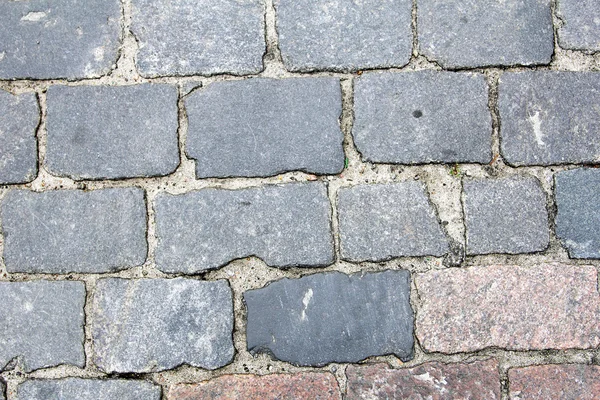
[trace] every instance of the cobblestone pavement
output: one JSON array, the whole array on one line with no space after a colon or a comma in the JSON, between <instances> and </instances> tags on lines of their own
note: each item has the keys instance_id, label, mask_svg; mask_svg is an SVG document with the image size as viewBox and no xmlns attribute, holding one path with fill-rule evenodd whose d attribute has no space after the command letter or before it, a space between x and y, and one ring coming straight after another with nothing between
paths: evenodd
<instances>
[{"instance_id":1,"label":"cobblestone pavement","mask_svg":"<svg viewBox=\"0 0 600 400\"><path fill-rule=\"evenodd\" d=\"M0 0L0 400L70 399L600 399L600 168L600 0L86 0Z\"/></svg>"}]
</instances>

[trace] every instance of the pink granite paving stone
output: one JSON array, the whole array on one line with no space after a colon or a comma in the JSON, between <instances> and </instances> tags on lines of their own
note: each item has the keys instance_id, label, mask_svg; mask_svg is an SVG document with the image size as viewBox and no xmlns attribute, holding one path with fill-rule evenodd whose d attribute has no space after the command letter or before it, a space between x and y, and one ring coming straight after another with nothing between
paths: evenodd
<instances>
[{"instance_id":1,"label":"pink granite paving stone","mask_svg":"<svg viewBox=\"0 0 600 400\"><path fill-rule=\"evenodd\" d=\"M509 398L513 400L564 399L590 400L600 398L600 366L569 364L567 365L553 365L533 366L521 368L514 368L509 370L509 379L510 385Z\"/></svg>"}]
</instances>

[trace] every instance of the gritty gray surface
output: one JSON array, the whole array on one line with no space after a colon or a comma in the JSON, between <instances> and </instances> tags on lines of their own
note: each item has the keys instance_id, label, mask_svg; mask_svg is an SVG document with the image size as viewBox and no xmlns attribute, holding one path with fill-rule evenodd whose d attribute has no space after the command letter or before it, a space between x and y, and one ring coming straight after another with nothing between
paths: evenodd
<instances>
[{"instance_id":1,"label":"gritty gray surface","mask_svg":"<svg viewBox=\"0 0 600 400\"><path fill-rule=\"evenodd\" d=\"M436 162L450 163L461 162L471 162L488 163L492 156L492 126L488 103L487 84L483 75L445 72L422 71L418 72L364 74L357 79L355 86L355 118L353 130L354 141L358 150L366 160L374 162L413 164Z\"/></svg>"},{"instance_id":2,"label":"gritty gray surface","mask_svg":"<svg viewBox=\"0 0 600 400\"><path fill-rule=\"evenodd\" d=\"M333 362L357 362L374 355L394 354L406 361L413 357L413 312L409 301L410 293L410 273L401 270L350 276L337 272L310 275L299 279L284 279L274 282L264 288L245 292L244 298L248 311L247 342L248 350L254 353L267 352L277 359L300 365L320 366Z\"/></svg>"},{"instance_id":3,"label":"gritty gray surface","mask_svg":"<svg viewBox=\"0 0 600 400\"><path fill-rule=\"evenodd\" d=\"M344 167L343 137L338 120L341 114L342 103L339 79L327 77L296 79L251 79L240 81L214 83L204 89L198 90L188 97L185 102L189 123L186 146L187 155L196 160L197 177L206 177L253 176L272 176L288 171L299 170L320 174L338 174Z\"/></svg>"},{"instance_id":4,"label":"gritty gray surface","mask_svg":"<svg viewBox=\"0 0 600 400\"><path fill-rule=\"evenodd\" d=\"M114 380L83 379L75 378L69 378L57 380L29 380L18 386L17 393L15 400L134 400L161 400L161 391L160 387L144 381Z\"/></svg>"},{"instance_id":5,"label":"gritty gray surface","mask_svg":"<svg viewBox=\"0 0 600 400\"><path fill-rule=\"evenodd\" d=\"M562 26L558 29L558 37L560 46L567 49L577 49L589 51L600 51L600 3L596 0L557 0L557 14L560 18L562 22Z\"/></svg>"}]
</instances>

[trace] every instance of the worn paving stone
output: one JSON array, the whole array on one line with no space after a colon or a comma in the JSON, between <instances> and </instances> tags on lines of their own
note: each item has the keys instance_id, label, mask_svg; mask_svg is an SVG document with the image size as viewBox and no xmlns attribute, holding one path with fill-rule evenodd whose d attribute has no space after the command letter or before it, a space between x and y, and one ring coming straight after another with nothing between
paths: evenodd
<instances>
[{"instance_id":1,"label":"worn paving stone","mask_svg":"<svg viewBox=\"0 0 600 400\"><path fill-rule=\"evenodd\" d=\"M561 365L551 365L533 366L521 368L512 368L508 370L510 386L509 398L516 400L525 399L530 400L563 399L591 400L600 398L600 367L593 365L565 364Z\"/></svg>"},{"instance_id":2,"label":"worn paving stone","mask_svg":"<svg viewBox=\"0 0 600 400\"><path fill-rule=\"evenodd\" d=\"M120 28L121 5L118 0L91 0L84 2L76 0L61 0L49 2L45 0L30 0L28 1L4 1L0 3L0 13L2 20L0 27L0 79L17 79L21 78L44 79L57 78L74 79L98 77L109 72L117 60L121 27Z\"/></svg>"},{"instance_id":3,"label":"worn paving stone","mask_svg":"<svg viewBox=\"0 0 600 400\"><path fill-rule=\"evenodd\" d=\"M491 347L497 347L513 350L570 349L575 348L584 349L597 347L600 343L600 301L597 289L597 272L592 266L540 265L535 267L505 266L473 267L465 269L440 270L418 275L415 279L420 301L416 321L416 334L425 351L446 353L469 352Z\"/></svg>"},{"instance_id":4,"label":"worn paving stone","mask_svg":"<svg viewBox=\"0 0 600 400\"><path fill-rule=\"evenodd\" d=\"M548 213L546 207L546 197L539 181L532 177L513 177L498 179L479 179L467 180L463 181L465 222L466 226L467 254L480 254L503 253L515 254L542 251L548 246L549 240Z\"/></svg>"},{"instance_id":5,"label":"worn paving stone","mask_svg":"<svg viewBox=\"0 0 600 400\"><path fill-rule=\"evenodd\" d=\"M37 174L37 152L36 129L40 120L39 108L35 94L29 93L16 96L4 91L0 90L0 184L9 184L31 182Z\"/></svg>"},{"instance_id":6,"label":"worn paving stone","mask_svg":"<svg viewBox=\"0 0 600 400\"><path fill-rule=\"evenodd\" d=\"M72 190L52 191L40 193L22 190L9 192L2 201L0 212L5 241L4 246L4 261L8 272L47 273L65 273L69 272L90 273L100 273L142 265L146 258L147 249L146 234L146 208L143 190L136 188L117 188L85 192Z\"/></svg>"},{"instance_id":7,"label":"worn paving stone","mask_svg":"<svg viewBox=\"0 0 600 400\"><path fill-rule=\"evenodd\" d=\"M319 174L339 174L344 166L343 136L339 124L342 103L339 79L327 77L293 79L253 79L215 83L193 93L185 101L189 124L186 146L188 156L196 160L197 177L268 176L296 170Z\"/></svg>"},{"instance_id":8,"label":"worn paving stone","mask_svg":"<svg viewBox=\"0 0 600 400\"><path fill-rule=\"evenodd\" d=\"M2 331L0 338L0 370L16 358L25 372L29 372L37 369L67 364L83 367L85 363L84 343L84 318L85 288L83 282L52 281L36 281L32 282L0 282L0 324Z\"/></svg>"},{"instance_id":9,"label":"worn paving stone","mask_svg":"<svg viewBox=\"0 0 600 400\"><path fill-rule=\"evenodd\" d=\"M591 51L600 51L600 7L597 0L561 0L557 2L557 14L562 23L558 31L558 35L559 43L562 48Z\"/></svg>"},{"instance_id":10,"label":"worn paving stone","mask_svg":"<svg viewBox=\"0 0 600 400\"><path fill-rule=\"evenodd\" d=\"M128 380L112 379L107 380L91 379L67 378L56 380L42 380L36 379L26 381L18 386L17 391L16 400L73 400L86 399L111 400L115 399L124 400L161 400L161 388L149 382Z\"/></svg>"},{"instance_id":11,"label":"worn paving stone","mask_svg":"<svg viewBox=\"0 0 600 400\"><path fill-rule=\"evenodd\" d=\"M413 368L397 369L391 369L385 364L349 365L346 370L347 381L347 400L362 399L429 399L433 400L452 399L501 399L501 393L499 369L497 360L490 359L468 363L459 363L445 364L437 362L426 363Z\"/></svg>"},{"instance_id":12,"label":"worn paving stone","mask_svg":"<svg viewBox=\"0 0 600 400\"><path fill-rule=\"evenodd\" d=\"M597 110L600 106L600 72L565 72L531 71L532 72L505 73L500 78L498 99L501 122L501 153L506 162L513 166L528 165L546 165L576 163L600 163L600 121L597 116Z\"/></svg>"},{"instance_id":13,"label":"worn paving stone","mask_svg":"<svg viewBox=\"0 0 600 400\"><path fill-rule=\"evenodd\" d=\"M328 70L345 71L369 68L382 68L399 67L408 64L412 51L412 39L411 22L412 2L408 0L383 0L375 3L349 0L274 0L277 13L277 29L279 36L279 45L285 67L293 71Z\"/></svg>"},{"instance_id":14,"label":"worn paving stone","mask_svg":"<svg viewBox=\"0 0 600 400\"><path fill-rule=\"evenodd\" d=\"M247 347L251 353L269 353L276 359L289 362L295 365L320 366L333 362L357 362L371 356L393 354L405 361L413 358L413 312L409 301L410 293L410 275L407 271L401 270L350 276L337 272L315 274L296 279L284 279L274 282L263 288L244 292L244 300L247 306Z\"/></svg>"},{"instance_id":15,"label":"worn paving stone","mask_svg":"<svg viewBox=\"0 0 600 400\"><path fill-rule=\"evenodd\" d=\"M549 64L554 51L554 41L550 0L526 0L508 1L486 0L420 0L417 7L418 29L418 37L421 54L447 68L464 68L488 66Z\"/></svg>"},{"instance_id":16,"label":"worn paving stone","mask_svg":"<svg viewBox=\"0 0 600 400\"><path fill-rule=\"evenodd\" d=\"M274 185L239 190L205 189L183 195L159 195L156 202L156 215L158 246L156 253L157 268L165 272L195 273L220 267L235 259L251 256L260 257L267 265L275 267L310 266L325 266L334 262L333 241L330 224L331 210L325 186L317 182Z\"/></svg>"},{"instance_id":17,"label":"worn paving stone","mask_svg":"<svg viewBox=\"0 0 600 400\"><path fill-rule=\"evenodd\" d=\"M158 2L151 0L133 0L131 29L140 44L136 62L138 69L143 76L150 77L165 75L206 75L223 73L240 74L259 73L262 69L262 58L265 51L263 2L256 0L224 0L217 2L206 0L176 0L168 2Z\"/></svg>"},{"instance_id":18,"label":"worn paving stone","mask_svg":"<svg viewBox=\"0 0 600 400\"><path fill-rule=\"evenodd\" d=\"M364 74L355 81L355 116L353 132L355 145L366 160L373 162L408 164L473 162L478 163L489 163L491 159L492 122L488 106L487 84L483 75L476 74L422 71L403 73L374 73Z\"/></svg>"},{"instance_id":19,"label":"worn paving stone","mask_svg":"<svg viewBox=\"0 0 600 400\"><path fill-rule=\"evenodd\" d=\"M372 184L341 188L338 193L338 213L342 258L353 261L380 261L403 256L440 256L448 251L448 241L437 220L433 207L429 202L423 185L419 182L408 181L389 184Z\"/></svg>"}]
</instances>

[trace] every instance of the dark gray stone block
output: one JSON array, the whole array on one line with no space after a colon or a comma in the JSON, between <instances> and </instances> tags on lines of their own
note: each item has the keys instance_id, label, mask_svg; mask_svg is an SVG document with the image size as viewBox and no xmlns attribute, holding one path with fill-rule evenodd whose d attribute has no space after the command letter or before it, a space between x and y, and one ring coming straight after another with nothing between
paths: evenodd
<instances>
[{"instance_id":1,"label":"dark gray stone block","mask_svg":"<svg viewBox=\"0 0 600 400\"><path fill-rule=\"evenodd\" d=\"M146 231L146 208L143 190L135 188L117 188L85 192L72 190L54 191L39 193L27 191L11 191L2 201L0 213L5 240L4 247L4 260L8 272L47 273L65 273L69 272L90 273L106 272L144 264L147 252Z\"/></svg>"},{"instance_id":2,"label":"dark gray stone block","mask_svg":"<svg viewBox=\"0 0 600 400\"><path fill-rule=\"evenodd\" d=\"M17 391L16 400L78 400L82 399L89 400L161 400L161 388L149 382L144 381L84 379L76 378L67 378L56 380L41 380L37 379L25 381L17 387Z\"/></svg>"},{"instance_id":3,"label":"dark gray stone block","mask_svg":"<svg viewBox=\"0 0 600 400\"><path fill-rule=\"evenodd\" d=\"M76 87L56 86L49 88L47 95L47 143L46 166L54 174L79 179L112 179L168 175L176 169L179 163L177 88L173 86L149 84L120 87L100 86L80 86Z\"/></svg>"},{"instance_id":4,"label":"dark gray stone block","mask_svg":"<svg viewBox=\"0 0 600 400\"><path fill-rule=\"evenodd\" d=\"M274 79L253 79L215 83L193 93L185 102L189 123L186 148L189 157L196 159L197 176L201 178L210 177L249 176L270 176L289 171L298 170L320 174L338 174L344 167L343 137L338 120L341 114L341 90L338 78L326 78Z\"/></svg>"},{"instance_id":5,"label":"dark gray stone block","mask_svg":"<svg viewBox=\"0 0 600 400\"><path fill-rule=\"evenodd\" d=\"M488 106L487 84L483 75L475 74L423 71L400 73L367 73L358 78L355 85L355 118L353 132L355 145L366 160L375 162L407 164L472 162L487 163L491 160L492 121Z\"/></svg>"},{"instance_id":6,"label":"dark gray stone block","mask_svg":"<svg viewBox=\"0 0 600 400\"><path fill-rule=\"evenodd\" d=\"M84 343L84 318L85 288L83 282L53 281L37 281L33 282L0 282L0 324L2 331L0 338L0 370L16 358L24 370L28 372L38 369L66 364L83 367L85 363Z\"/></svg>"},{"instance_id":7,"label":"dark gray stone block","mask_svg":"<svg viewBox=\"0 0 600 400\"><path fill-rule=\"evenodd\" d=\"M600 51L600 3L596 0L559 0L557 3L557 14L562 22L558 32L559 43L562 48L591 51Z\"/></svg>"},{"instance_id":8,"label":"dark gray stone block","mask_svg":"<svg viewBox=\"0 0 600 400\"><path fill-rule=\"evenodd\" d=\"M157 268L165 272L195 273L221 267L233 260L254 255L261 258L268 266L281 267L304 266L324 266L333 263L333 240L330 227L331 209L325 185L315 182L311 183L295 183L278 186L273 185L239 190L207 189L182 195L160 195L155 202L158 244L156 255Z\"/></svg>"},{"instance_id":9,"label":"dark gray stone block","mask_svg":"<svg viewBox=\"0 0 600 400\"><path fill-rule=\"evenodd\" d=\"M132 372L143 373L172 369L183 364L209 369L219 368L232 361L234 353L232 336L233 326L233 303L231 290L226 280L211 282L188 279L149 279L131 280L116 278L106 278L98 282L93 304L92 334L94 349L93 359L96 365L106 372Z\"/></svg>"},{"instance_id":10,"label":"dark gray stone block","mask_svg":"<svg viewBox=\"0 0 600 400\"><path fill-rule=\"evenodd\" d=\"M297 365L320 366L333 362L357 362L371 356L393 354L405 361L413 357L413 312L409 301L410 293L410 274L406 271L386 271L379 273L358 274L349 276L338 272L316 274L297 279L284 279L271 283L265 288L244 292L244 298L248 312L247 337L248 350L254 353L267 352L277 359Z\"/></svg>"}]
</instances>

